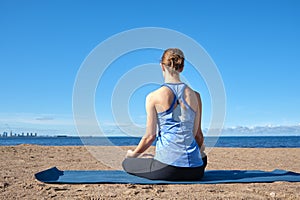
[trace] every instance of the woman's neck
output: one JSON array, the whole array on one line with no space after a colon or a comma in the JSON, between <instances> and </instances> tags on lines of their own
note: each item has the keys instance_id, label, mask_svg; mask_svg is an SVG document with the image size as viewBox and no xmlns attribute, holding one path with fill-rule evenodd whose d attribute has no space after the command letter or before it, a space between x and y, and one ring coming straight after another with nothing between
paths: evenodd
<instances>
[{"instance_id":1,"label":"woman's neck","mask_svg":"<svg viewBox=\"0 0 300 200\"><path fill-rule=\"evenodd\" d=\"M174 74L172 75L168 73L165 73L164 79L165 83L180 83L181 81L179 75L180 74Z\"/></svg>"}]
</instances>

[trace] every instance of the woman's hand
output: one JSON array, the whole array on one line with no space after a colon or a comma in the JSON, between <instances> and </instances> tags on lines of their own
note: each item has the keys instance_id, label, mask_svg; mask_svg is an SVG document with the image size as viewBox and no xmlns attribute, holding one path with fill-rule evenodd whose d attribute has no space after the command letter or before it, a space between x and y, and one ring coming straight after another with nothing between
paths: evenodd
<instances>
[{"instance_id":1,"label":"woman's hand","mask_svg":"<svg viewBox=\"0 0 300 200\"><path fill-rule=\"evenodd\" d=\"M205 147L204 143L203 143L200 149L201 156L202 158L206 156L206 153L203 151L205 151Z\"/></svg>"},{"instance_id":2,"label":"woman's hand","mask_svg":"<svg viewBox=\"0 0 300 200\"><path fill-rule=\"evenodd\" d=\"M135 151L129 150L128 149L126 156L126 158L136 158L138 155L135 153L133 152Z\"/></svg>"}]
</instances>

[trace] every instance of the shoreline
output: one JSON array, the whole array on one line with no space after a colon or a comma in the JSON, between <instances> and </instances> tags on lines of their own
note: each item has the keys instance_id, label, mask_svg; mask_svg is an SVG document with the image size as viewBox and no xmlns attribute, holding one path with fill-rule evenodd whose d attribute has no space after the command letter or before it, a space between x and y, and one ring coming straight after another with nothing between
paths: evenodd
<instances>
[{"instance_id":1,"label":"shoreline","mask_svg":"<svg viewBox=\"0 0 300 200\"><path fill-rule=\"evenodd\" d=\"M211 185L207 184L195 185L143 185L121 184L95 184L91 185L83 184L46 184L35 180L34 175L36 173L54 166L62 170L109 170L113 169L97 159L87 150L85 146L49 146L22 144L15 146L0 146L0 175L0 199L106 199L181 199L275 199L300 199L300 183L279 182L271 183L227 184L221 184ZM215 170L222 169L227 170L258 170L271 171L275 169L282 169L295 172L300 173L300 148L226 148L214 147L208 153L208 161L207 170ZM94 146L97 150L101 151L105 149L114 152L114 146ZM118 148L125 152L134 146L122 146ZM112 159L112 155L104 155L104 159ZM147 153L154 153L154 147L151 147Z\"/></svg>"}]
</instances>

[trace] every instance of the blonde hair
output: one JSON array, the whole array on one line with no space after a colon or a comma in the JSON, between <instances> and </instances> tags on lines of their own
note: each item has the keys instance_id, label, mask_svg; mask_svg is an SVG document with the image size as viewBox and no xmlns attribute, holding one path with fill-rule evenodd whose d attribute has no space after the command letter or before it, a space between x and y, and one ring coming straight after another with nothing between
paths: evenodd
<instances>
[{"instance_id":1,"label":"blonde hair","mask_svg":"<svg viewBox=\"0 0 300 200\"><path fill-rule=\"evenodd\" d=\"M165 50L163 54L161 59L161 63L166 66L170 69L171 69L171 72L177 72L183 68L184 66L184 55L182 51L180 49L176 48L170 48L166 50Z\"/></svg>"}]
</instances>

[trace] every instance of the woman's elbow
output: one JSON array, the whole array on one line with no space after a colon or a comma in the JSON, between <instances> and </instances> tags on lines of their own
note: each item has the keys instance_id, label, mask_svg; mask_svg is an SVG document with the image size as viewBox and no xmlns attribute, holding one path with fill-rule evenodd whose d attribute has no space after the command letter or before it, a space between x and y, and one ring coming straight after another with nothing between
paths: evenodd
<instances>
[{"instance_id":1,"label":"woman's elbow","mask_svg":"<svg viewBox=\"0 0 300 200\"><path fill-rule=\"evenodd\" d=\"M203 143L204 139L202 132L198 132L195 136L195 138L198 143L199 145L199 143Z\"/></svg>"},{"instance_id":2,"label":"woman's elbow","mask_svg":"<svg viewBox=\"0 0 300 200\"><path fill-rule=\"evenodd\" d=\"M153 143L155 141L156 137L156 135L151 134L150 139L151 143Z\"/></svg>"},{"instance_id":3,"label":"woman's elbow","mask_svg":"<svg viewBox=\"0 0 300 200\"><path fill-rule=\"evenodd\" d=\"M150 143L153 143L156 138L156 135L152 134L146 134L148 135L144 136L146 140Z\"/></svg>"}]
</instances>

